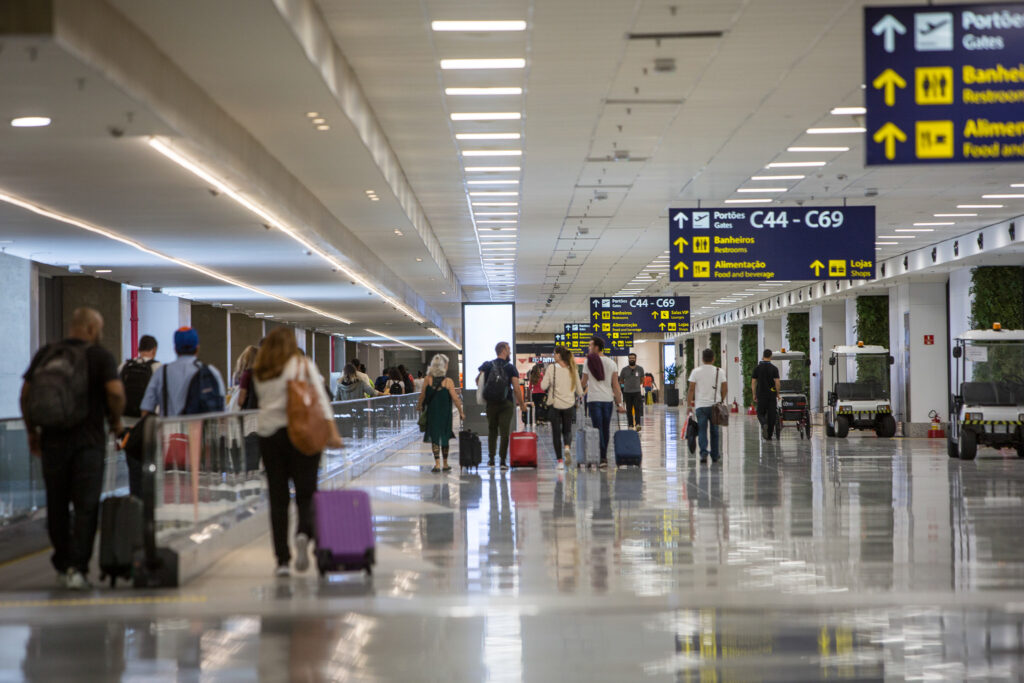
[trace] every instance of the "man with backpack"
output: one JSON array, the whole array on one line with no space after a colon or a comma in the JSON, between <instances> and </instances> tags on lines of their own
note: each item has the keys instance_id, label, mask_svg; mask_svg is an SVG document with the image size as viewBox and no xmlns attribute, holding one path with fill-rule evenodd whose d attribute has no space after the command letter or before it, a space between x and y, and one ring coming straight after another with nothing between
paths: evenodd
<instances>
[{"instance_id":1,"label":"man with backpack","mask_svg":"<svg viewBox=\"0 0 1024 683\"><path fill-rule=\"evenodd\" d=\"M506 342L500 342L495 346L496 359L482 364L479 369L478 385L482 387L481 393L486 405L488 428L489 467L494 467L496 451L500 456L500 466L502 470L508 470L507 459L511 427L514 417L516 404L522 410L526 409L519 386L519 374L516 366L508 361L511 355L510 345Z\"/></svg>"},{"instance_id":2,"label":"man with backpack","mask_svg":"<svg viewBox=\"0 0 1024 683\"><path fill-rule=\"evenodd\" d=\"M103 318L95 309L82 307L73 312L68 339L45 346L37 352L25 374L21 395L21 408L28 435L30 453L41 458L47 501L47 527L53 550L51 561L58 574L58 585L75 590L90 588L87 576L98 523L105 458L104 418L115 435L123 431L121 418L125 403L124 391L113 355L98 344L103 328Z\"/></svg>"},{"instance_id":3,"label":"man with backpack","mask_svg":"<svg viewBox=\"0 0 1024 683\"><path fill-rule=\"evenodd\" d=\"M126 402L124 412L124 424L129 429L133 428L141 419L141 404L149 383L161 364L155 359L158 346L156 339L150 335L144 335L138 341L138 356L123 363L117 372L125 389ZM126 438L123 443L129 475L129 489L131 494L141 497L142 475L141 438Z\"/></svg>"},{"instance_id":4,"label":"man with backpack","mask_svg":"<svg viewBox=\"0 0 1024 683\"><path fill-rule=\"evenodd\" d=\"M147 388L140 407L142 416L159 411L162 416L172 416L219 412L224 410L225 387L218 369L198 361L199 339L197 332L190 327L182 327L174 333L176 360L161 367L159 372L155 372Z\"/></svg>"}]
</instances>

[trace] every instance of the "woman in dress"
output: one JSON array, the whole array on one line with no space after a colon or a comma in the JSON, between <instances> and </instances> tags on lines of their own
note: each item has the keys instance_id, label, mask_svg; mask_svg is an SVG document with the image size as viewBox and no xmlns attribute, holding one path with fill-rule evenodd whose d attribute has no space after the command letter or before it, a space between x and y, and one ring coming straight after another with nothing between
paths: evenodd
<instances>
[{"instance_id":1,"label":"woman in dress","mask_svg":"<svg viewBox=\"0 0 1024 683\"><path fill-rule=\"evenodd\" d=\"M450 441L454 436L452 428L452 406L456 406L461 419L465 419L463 406L452 379L447 377L448 357L442 354L438 354L433 357L427 372L427 377L417 403L417 410L422 411L425 407L427 412L424 442L431 442L434 461L433 473L448 472L451 468L448 463Z\"/></svg>"}]
</instances>

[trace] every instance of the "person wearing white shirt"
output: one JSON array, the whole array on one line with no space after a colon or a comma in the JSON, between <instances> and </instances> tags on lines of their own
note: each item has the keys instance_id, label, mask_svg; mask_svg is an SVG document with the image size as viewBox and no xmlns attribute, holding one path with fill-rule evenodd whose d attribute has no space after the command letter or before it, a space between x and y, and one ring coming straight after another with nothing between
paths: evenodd
<instances>
[{"instance_id":1,"label":"person wearing white shirt","mask_svg":"<svg viewBox=\"0 0 1024 683\"><path fill-rule=\"evenodd\" d=\"M727 393L727 384L724 371L714 365L715 355L711 349L704 349L702 353L702 365L692 371L689 377L688 402L689 410L694 413L698 426L698 439L701 463L706 463L709 454L708 445L708 432L710 428L710 454L712 461L717 463L721 458L719 442L719 426L711 424L712 407L718 400L719 395L724 402Z\"/></svg>"},{"instance_id":2,"label":"person wearing white shirt","mask_svg":"<svg viewBox=\"0 0 1024 683\"><path fill-rule=\"evenodd\" d=\"M553 446L557 459L557 470L563 470L566 464L571 465L571 436L573 412L575 408L577 397L582 395L583 391L577 373L574 359L568 349L560 346L555 349L556 362L548 365L541 381L541 387L547 394L548 417L551 425Z\"/></svg>"},{"instance_id":3,"label":"person wearing white shirt","mask_svg":"<svg viewBox=\"0 0 1024 683\"><path fill-rule=\"evenodd\" d=\"M604 341L596 336L591 339L587 361L583 368L582 384L587 396L587 405L593 425L600 433L600 468L607 469L607 453L610 436L610 424L613 403L619 413L626 412L623 404L620 384L618 380L617 365L609 358L603 355Z\"/></svg>"}]
</instances>

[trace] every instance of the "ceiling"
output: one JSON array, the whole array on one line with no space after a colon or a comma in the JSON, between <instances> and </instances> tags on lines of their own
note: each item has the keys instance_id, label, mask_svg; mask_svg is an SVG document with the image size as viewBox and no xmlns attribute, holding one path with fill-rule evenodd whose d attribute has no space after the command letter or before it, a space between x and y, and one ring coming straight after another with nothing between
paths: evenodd
<instances>
[{"instance_id":1,"label":"ceiling","mask_svg":"<svg viewBox=\"0 0 1024 683\"><path fill-rule=\"evenodd\" d=\"M830 115L831 108L862 105L862 1L812 0L495 0L484 5L464 0L219 0L113 0L89 3L91 11L111 11L139 36L129 47L155 64L164 59L181 83L108 61L98 34L4 38L0 58L0 117L47 114L55 123L44 129L0 128L0 191L122 235L160 255L0 202L0 249L45 263L113 270L107 277L359 338L372 329L423 349L446 346L430 325L456 337L462 300L516 300L520 332L552 332L588 313L589 297L633 289L690 296L695 320L729 309L714 300L755 286L671 283L658 259L667 249L667 213L670 206L718 205L744 187L784 186L776 204L875 204L880 236L919 222L954 222L880 246L879 258L890 258L1019 215L1022 200L1003 200L1001 209L970 210L978 216L934 218L1024 180L1017 164L980 164L866 169L863 134L809 135L808 127L858 126L859 117ZM151 135L167 142L282 220L327 256L320 258L295 239L150 148ZM432 20L525 20L525 32L438 32ZM442 70L441 59L522 58L523 69ZM512 190L515 207L472 207L469 192ZM522 94L487 96L445 95L445 88L520 87ZM459 112L519 112L520 120L452 121ZM766 172L767 163L794 160L825 160L821 168ZM521 157L460 157L464 150L522 149ZM847 146L849 151L820 154L786 152L789 146ZM373 291L332 268L331 258L365 276ZM514 133L519 140L456 140L465 134ZM804 174L804 179L758 183L751 175ZM522 171L466 172L465 166L520 166ZM418 323L380 297L398 300L424 322ZM318 131L312 112L329 127ZM478 185L483 180L519 183Z\"/></svg>"}]
</instances>

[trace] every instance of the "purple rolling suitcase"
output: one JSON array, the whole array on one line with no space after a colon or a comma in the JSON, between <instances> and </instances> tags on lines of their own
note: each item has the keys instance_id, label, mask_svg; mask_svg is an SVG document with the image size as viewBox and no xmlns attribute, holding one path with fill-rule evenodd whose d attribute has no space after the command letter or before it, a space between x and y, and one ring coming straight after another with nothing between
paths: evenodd
<instances>
[{"instance_id":1,"label":"purple rolling suitcase","mask_svg":"<svg viewBox=\"0 0 1024 683\"><path fill-rule=\"evenodd\" d=\"M375 562L375 542L369 495L364 490L345 489L341 490L317 491L314 500L316 515L316 560L321 577L329 572L363 570L372 575L372 566Z\"/></svg>"}]
</instances>

